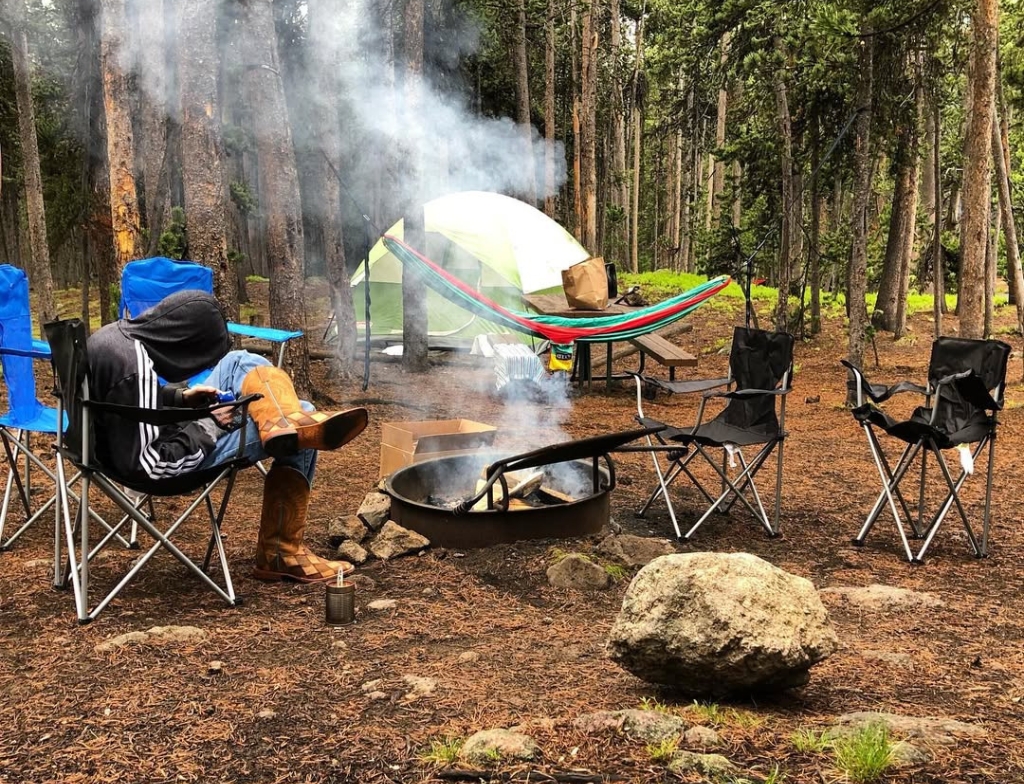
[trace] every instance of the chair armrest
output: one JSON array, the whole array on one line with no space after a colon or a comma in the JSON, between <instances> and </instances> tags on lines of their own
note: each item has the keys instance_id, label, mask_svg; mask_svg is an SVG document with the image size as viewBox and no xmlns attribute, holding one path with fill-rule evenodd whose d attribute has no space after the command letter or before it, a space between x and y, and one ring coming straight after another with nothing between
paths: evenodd
<instances>
[{"instance_id":1,"label":"chair armrest","mask_svg":"<svg viewBox=\"0 0 1024 784\"><path fill-rule=\"evenodd\" d=\"M871 399L874 403L879 404L900 393L911 392L927 396L929 392L928 388L910 381L901 381L889 387L882 384L871 384L860 368L844 359L839 361L854 375L859 389Z\"/></svg>"},{"instance_id":2,"label":"chair armrest","mask_svg":"<svg viewBox=\"0 0 1024 784\"><path fill-rule=\"evenodd\" d=\"M275 328L240 324L228 321L227 327L230 334L278 343L282 343L303 336L303 331L284 330Z\"/></svg>"},{"instance_id":3,"label":"chair armrest","mask_svg":"<svg viewBox=\"0 0 1024 784\"><path fill-rule=\"evenodd\" d=\"M706 399L716 398L737 399L757 397L769 395L772 396L783 396L789 394L790 388L783 389L779 388L771 390L753 389L748 389L720 392L709 391L704 393L703 397Z\"/></svg>"},{"instance_id":4,"label":"chair armrest","mask_svg":"<svg viewBox=\"0 0 1024 784\"><path fill-rule=\"evenodd\" d=\"M0 354L32 358L33 359L50 360L52 355L48 344L44 341L33 339L31 348L4 347L0 347Z\"/></svg>"},{"instance_id":5,"label":"chair armrest","mask_svg":"<svg viewBox=\"0 0 1024 784\"><path fill-rule=\"evenodd\" d=\"M82 401L85 407L98 411L107 412L130 421L158 426L190 422L212 416L214 410L226 408L247 410L249 404L253 401L261 398L261 394L251 394L226 403L217 403L213 405L196 408L176 407L167 407L155 409L94 401Z\"/></svg>"}]
</instances>

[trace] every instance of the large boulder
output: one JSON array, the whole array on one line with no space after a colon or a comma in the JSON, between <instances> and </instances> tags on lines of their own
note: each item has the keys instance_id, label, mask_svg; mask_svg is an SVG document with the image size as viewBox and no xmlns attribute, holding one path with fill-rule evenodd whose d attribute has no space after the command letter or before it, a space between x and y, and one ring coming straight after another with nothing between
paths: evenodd
<instances>
[{"instance_id":1,"label":"large boulder","mask_svg":"<svg viewBox=\"0 0 1024 784\"><path fill-rule=\"evenodd\" d=\"M718 698L800 686L808 681L810 666L830 656L838 642L818 593L809 581L786 572L751 554L692 553L661 556L639 571L628 588L621 609L610 633L609 650L612 660L646 682L668 686L693 696Z\"/></svg>"}]
</instances>

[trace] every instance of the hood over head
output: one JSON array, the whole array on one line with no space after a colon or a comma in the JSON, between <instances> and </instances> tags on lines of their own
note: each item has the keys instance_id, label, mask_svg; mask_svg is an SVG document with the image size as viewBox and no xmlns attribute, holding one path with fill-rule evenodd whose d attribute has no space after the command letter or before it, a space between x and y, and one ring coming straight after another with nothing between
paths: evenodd
<instances>
[{"instance_id":1,"label":"hood over head","mask_svg":"<svg viewBox=\"0 0 1024 784\"><path fill-rule=\"evenodd\" d=\"M216 364L231 348L226 319L215 297L203 291L188 290L169 295L156 305L134 318L122 320L119 324L122 333L127 337L141 342L152 361L156 372L167 381L172 383L187 380L199 372Z\"/></svg>"}]
</instances>

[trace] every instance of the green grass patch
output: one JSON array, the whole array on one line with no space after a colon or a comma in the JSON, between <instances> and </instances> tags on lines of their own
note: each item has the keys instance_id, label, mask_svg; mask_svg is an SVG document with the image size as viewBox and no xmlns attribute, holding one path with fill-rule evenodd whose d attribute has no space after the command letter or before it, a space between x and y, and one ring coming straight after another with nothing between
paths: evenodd
<instances>
[{"instance_id":1,"label":"green grass patch","mask_svg":"<svg viewBox=\"0 0 1024 784\"><path fill-rule=\"evenodd\" d=\"M462 747L462 740L455 738L444 738L446 739L431 741L428 749L421 753L420 758L425 762L438 765L450 766L456 762Z\"/></svg>"},{"instance_id":2,"label":"green grass patch","mask_svg":"<svg viewBox=\"0 0 1024 784\"><path fill-rule=\"evenodd\" d=\"M666 705L655 698L647 697L642 697L639 704L640 710L646 710L669 714L672 712L669 706Z\"/></svg>"},{"instance_id":3,"label":"green grass patch","mask_svg":"<svg viewBox=\"0 0 1024 784\"><path fill-rule=\"evenodd\" d=\"M840 738L834 741L832 745L836 765L853 784L870 784L879 780L893 764L893 744L887 727L883 724L869 724L848 737Z\"/></svg>"},{"instance_id":4,"label":"green grass patch","mask_svg":"<svg viewBox=\"0 0 1024 784\"><path fill-rule=\"evenodd\" d=\"M627 570L622 566L618 564L605 564L604 567L605 571L613 580L618 581L626 578L628 574Z\"/></svg>"},{"instance_id":5,"label":"green grass patch","mask_svg":"<svg viewBox=\"0 0 1024 784\"><path fill-rule=\"evenodd\" d=\"M651 761L657 764L668 764L672 759L678 750L679 744L678 739L664 739L656 743L651 743L647 745L646 749Z\"/></svg>"},{"instance_id":6,"label":"green grass patch","mask_svg":"<svg viewBox=\"0 0 1024 784\"><path fill-rule=\"evenodd\" d=\"M715 726L719 726L726 723L726 714L717 703L703 702L694 701L687 709L697 719L703 723Z\"/></svg>"},{"instance_id":7,"label":"green grass patch","mask_svg":"<svg viewBox=\"0 0 1024 784\"><path fill-rule=\"evenodd\" d=\"M790 738L790 741L795 750L801 753L822 753L826 751L830 748L832 742L827 733L807 729L794 732Z\"/></svg>"}]
</instances>

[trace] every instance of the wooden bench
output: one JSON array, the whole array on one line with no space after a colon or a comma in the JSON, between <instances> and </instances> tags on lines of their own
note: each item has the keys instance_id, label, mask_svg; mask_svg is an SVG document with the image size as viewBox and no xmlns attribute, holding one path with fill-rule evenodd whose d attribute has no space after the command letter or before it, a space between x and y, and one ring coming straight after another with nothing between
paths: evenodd
<instances>
[{"instance_id":1,"label":"wooden bench","mask_svg":"<svg viewBox=\"0 0 1024 784\"><path fill-rule=\"evenodd\" d=\"M650 356L659 363L669 368L670 380L675 380L675 368L680 367L696 367L698 363L697 358L658 334L650 333L632 339L628 341L640 351L640 360L637 374L643 374L646 356Z\"/></svg>"}]
</instances>

